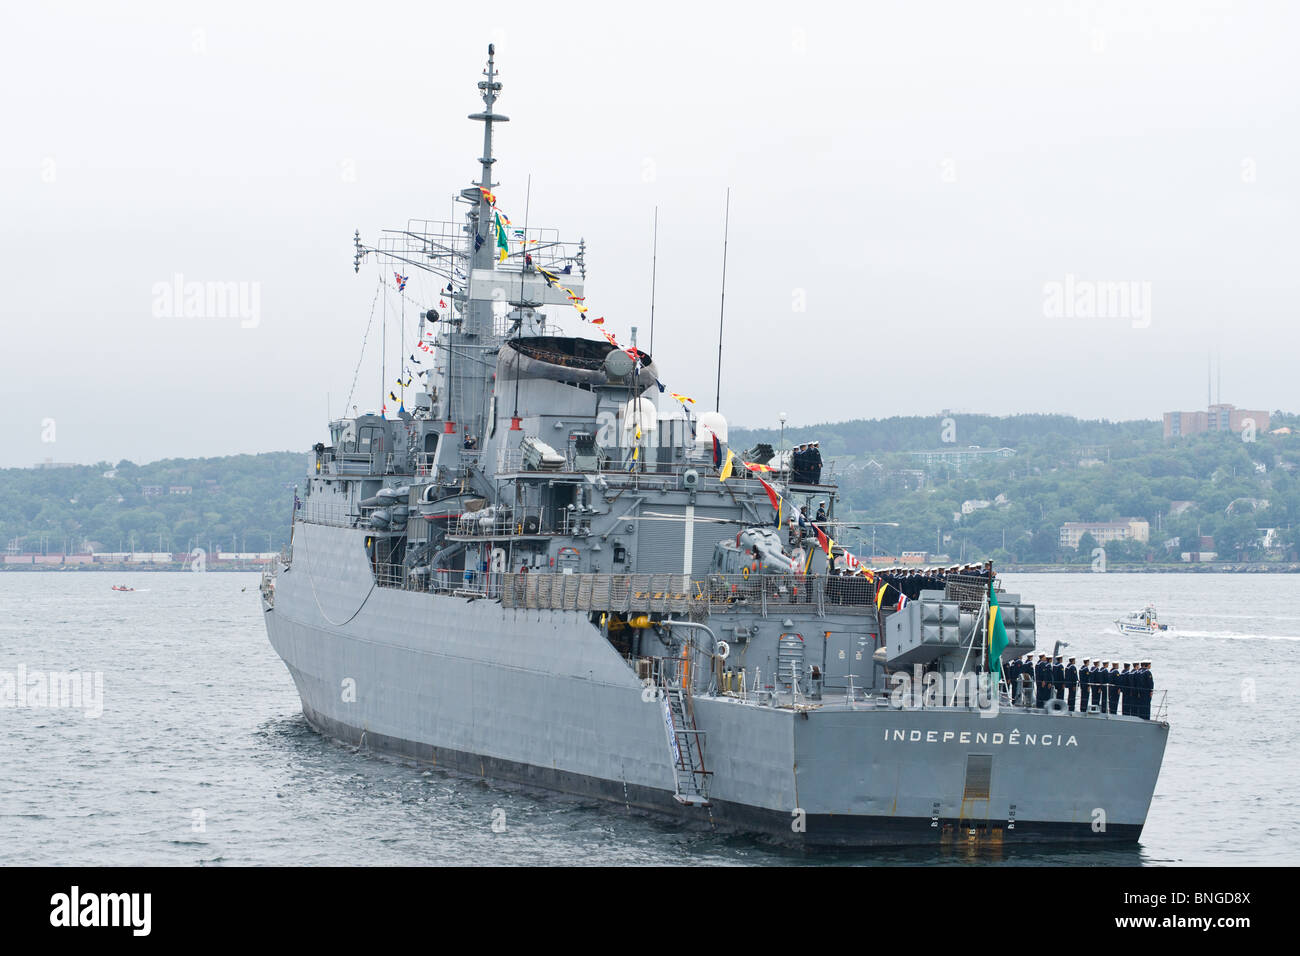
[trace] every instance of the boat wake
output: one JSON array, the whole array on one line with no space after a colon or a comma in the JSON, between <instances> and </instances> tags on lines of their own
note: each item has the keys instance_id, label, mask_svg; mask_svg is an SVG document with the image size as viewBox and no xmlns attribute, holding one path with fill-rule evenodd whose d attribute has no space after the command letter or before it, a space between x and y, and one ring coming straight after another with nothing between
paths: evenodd
<instances>
[{"instance_id":1,"label":"boat wake","mask_svg":"<svg viewBox=\"0 0 1300 956\"><path fill-rule=\"evenodd\" d=\"M1209 631L1181 630L1171 631L1168 636L1183 637L1191 637L1230 640L1263 640L1286 641L1300 641L1300 635L1279 635L1225 631Z\"/></svg>"},{"instance_id":2,"label":"boat wake","mask_svg":"<svg viewBox=\"0 0 1300 956\"><path fill-rule=\"evenodd\" d=\"M1282 635L1226 631L1192 630L1172 627L1167 631L1155 632L1148 634L1125 634L1118 631L1113 626L1099 630L1098 634L1111 638L1120 637L1142 639L1148 637L1157 639L1196 638L1231 640L1249 640L1300 641L1300 635Z\"/></svg>"}]
</instances>

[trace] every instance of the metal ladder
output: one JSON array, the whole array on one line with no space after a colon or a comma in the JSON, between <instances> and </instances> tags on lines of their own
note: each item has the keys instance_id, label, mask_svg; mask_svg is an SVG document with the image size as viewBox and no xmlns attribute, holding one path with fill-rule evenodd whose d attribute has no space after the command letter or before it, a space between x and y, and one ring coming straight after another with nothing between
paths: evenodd
<instances>
[{"instance_id":1,"label":"metal ladder","mask_svg":"<svg viewBox=\"0 0 1300 956\"><path fill-rule=\"evenodd\" d=\"M705 769L703 757L704 732L698 730L687 706L686 694L683 688L667 685L664 689L665 724L676 785L675 799L684 805L709 807L708 782L711 772Z\"/></svg>"},{"instance_id":2,"label":"metal ladder","mask_svg":"<svg viewBox=\"0 0 1300 956\"><path fill-rule=\"evenodd\" d=\"M777 674L777 684L788 688L791 693L796 693L804 670L804 643L798 634L782 634L778 643Z\"/></svg>"}]
</instances>

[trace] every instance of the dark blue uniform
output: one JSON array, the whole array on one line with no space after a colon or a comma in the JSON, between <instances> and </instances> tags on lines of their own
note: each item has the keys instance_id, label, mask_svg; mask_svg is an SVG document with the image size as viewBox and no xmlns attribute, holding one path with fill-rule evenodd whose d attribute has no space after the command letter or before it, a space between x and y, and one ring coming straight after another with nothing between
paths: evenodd
<instances>
[{"instance_id":1,"label":"dark blue uniform","mask_svg":"<svg viewBox=\"0 0 1300 956\"><path fill-rule=\"evenodd\" d=\"M1034 671L1036 686L1036 707L1043 708L1050 697L1051 689L1051 664L1044 659L1040 659L1034 666Z\"/></svg>"},{"instance_id":2,"label":"dark blue uniform","mask_svg":"<svg viewBox=\"0 0 1300 956\"><path fill-rule=\"evenodd\" d=\"M1135 693L1135 688L1133 679L1134 675L1130 668L1126 667L1121 671L1119 680L1121 692L1121 703L1120 710L1122 715L1133 716L1133 705Z\"/></svg>"},{"instance_id":3,"label":"dark blue uniform","mask_svg":"<svg viewBox=\"0 0 1300 956\"><path fill-rule=\"evenodd\" d=\"M1013 702L1019 702L1023 697L1022 679L1027 672L1028 666L1026 662L1022 659L1015 659L1011 664L1013 677L1011 679L1011 690Z\"/></svg>"},{"instance_id":4,"label":"dark blue uniform","mask_svg":"<svg viewBox=\"0 0 1300 956\"><path fill-rule=\"evenodd\" d=\"M1075 664L1071 662L1065 666L1064 671L1065 684L1067 695L1067 710L1072 712L1075 710L1076 698L1078 687L1078 671Z\"/></svg>"},{"instance_id":5,"label":"dark blue uniform","mask_svg":"<svg viewBox=\"0 0 1300 956\"><path fill-rule=\"evenodd\" d=\"M1080 712L1086 712L1090 706L1092 668L1090 663L1086 663L1078 669L1080 701Z\"/></svg>"},{"instance_id":6,"label":"dark blue uniform","mask_svg":"<svg viewBox=\"0 0 1300 956\"><path fill-rule=\"evenodd\" d=\"M1063 662L1059 661L1054 661L1052 667L1052 688L1054 698L1059 700L1064 698L1065 682L1065 667Z\"/></svg>"},{"instance_id":7,"label":"dark blue uniform","mask_svg":"<svg viewBox=\"0 0 1300 956\"><path fill-rule=\"evenodd\" d=\"M1151 709L1154 687L1154 679L1150 669L1144 667L1139 674L1141 690L1141 716L1148 721L1151 717Z\"/></svg>"},{"instance_id":8,"label":"dark blue uniform","mask_svg":"<svg viewBox=\"0 0 1300 956\"><path fill-rule=\"evenodd\" d=\"M807 455L806 451L796 448L791 455L791 482L801 484L806 482Z\"/></svg>"},{"instance_id":9,"label":"dark blue uniform","mask_svg":"<svg viewBox=\"0 0 1300 956\"><path fill-rule=\"evenodd\" d=\"M1118 709L1120 691L1119 680L1121 675L1117 666L1112 665L1107 674L1107 711L1111 714L1116 714Z\"/></svg>"}]
</instances>

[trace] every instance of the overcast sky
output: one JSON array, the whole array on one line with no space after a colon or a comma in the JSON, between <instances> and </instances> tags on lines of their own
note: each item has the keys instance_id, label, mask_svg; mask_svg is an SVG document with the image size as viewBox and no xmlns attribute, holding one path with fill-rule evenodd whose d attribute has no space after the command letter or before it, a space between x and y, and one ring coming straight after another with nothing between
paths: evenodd
<instances>
[{"instance_id":1,"label":"overcast sky","mask_svg":"<svg viewBox=\"0 0 1300 956\"><path fill-rule=\"evenodd\" d=\"M307 449L348 397L376 287L376 268L351 269L353 229L369 240L411 218L448 218L453 194L476 177L482 126L469 122L488 42L496 42L507 123L497 136L499 203L519 220L532 174L530 221L588 241L588 304L619 337L648 335L652 217L660 209L655 354L667 386L713 406L725 189L732 188L722 408L735 425L773 425L782 410L796 423L940 412L1062 412L1086 417L1155 418L1167 410L1205 407L1207 357L1222 354L1222 399L1249 408L1300 408L1295 387L1300 74L1295 14L1285 3L1013 3L715 4L217 4L6 4L0 29L1 391L5 406L0 466ZM156 317L154 287L183 280L246 283L260 295L258 319ZM1132 282L1132 315L1088 307L1077 283ZM374 409L382 386L372 340L353 402ZM571 313L551 316L580 332Z\"/></svg>"}]
</instances>

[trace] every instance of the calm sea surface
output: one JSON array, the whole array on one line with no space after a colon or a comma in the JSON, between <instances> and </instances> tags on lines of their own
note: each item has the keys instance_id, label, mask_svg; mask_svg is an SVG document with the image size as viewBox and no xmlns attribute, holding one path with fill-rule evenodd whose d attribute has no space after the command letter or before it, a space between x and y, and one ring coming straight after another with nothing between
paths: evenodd
<instances>
[{"instance_id":1,"label":"calm sea surface","mask_svg":"<svg viewBox=\"0 0 1300 956\"><path fill-rule=\"evenodd\" d=\"M253 573L64 573L0 574L0 672L102 672L103 716L67 709L0 707L0 864L502 864L780 864L784 863L1291 864L1300 863L1296 782L1300 777L1300 575L1125 574L1010 575L1005 584L1038 606L1040 647L1068 640L1070 655L1153 659L1157 688L1168 688L1172 732L1141 846L1128 851L1005 850L993 855L934 850L808 855L747 838L692 831L591 803L525 793L394 761L329 742L306 727L289 674L267 643ZM1121 638L1109 622L1149 601L1176 627L1172 637ZM138 587L135 593L114 593L114 582Z\"/></svg>"}]
</instances>

